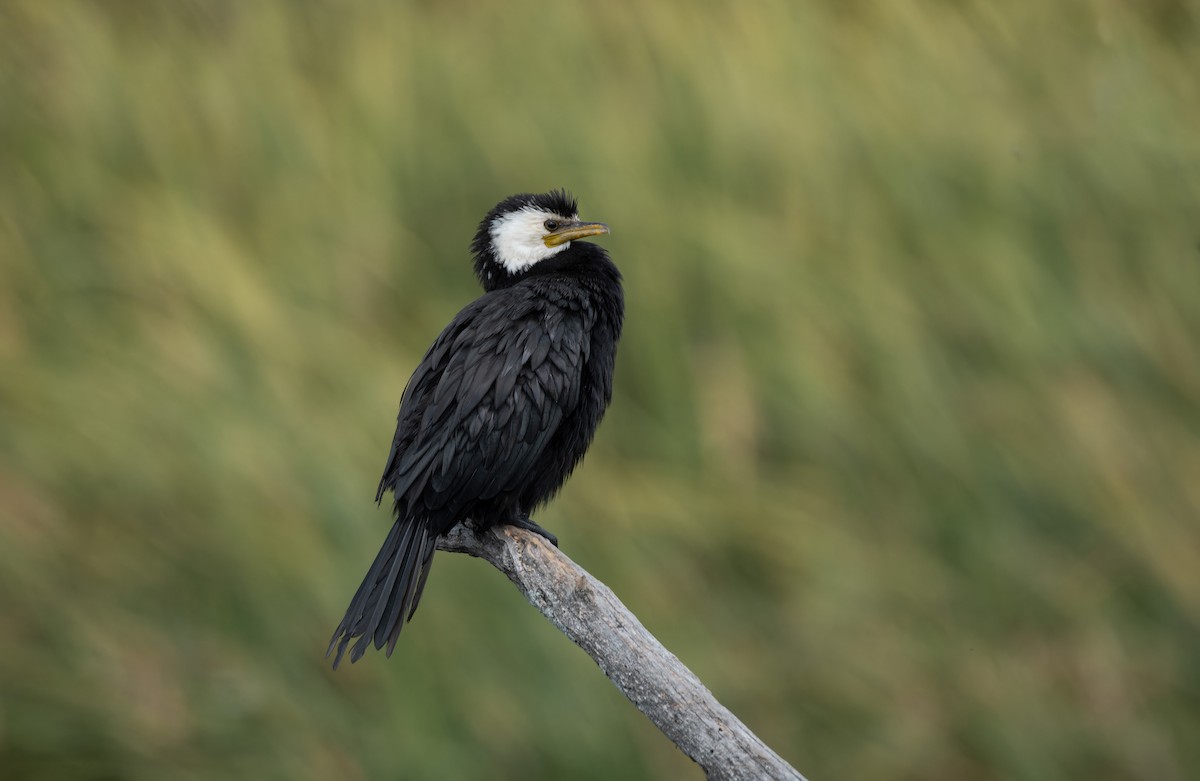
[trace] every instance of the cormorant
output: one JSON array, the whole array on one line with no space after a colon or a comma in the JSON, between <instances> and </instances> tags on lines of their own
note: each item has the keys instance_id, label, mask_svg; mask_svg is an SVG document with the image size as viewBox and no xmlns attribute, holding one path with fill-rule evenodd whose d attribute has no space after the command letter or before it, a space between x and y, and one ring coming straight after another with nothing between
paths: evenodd
<instances>
[{"instance_id":1,"label":"cormorant","mask_svg":"<svg viewBox=\"0 0 1200 781\"><path fill-rule=\"evenodd\" d=\"M371 642L391 655L401 629L415 611L429 573L437 537L464 520L481 529L503 523L536 532L557 546L557 539L530 519L530 513L559 490L584 454L610 400L616 347L622 326L624 303L619 271L602 248L578 239L610 232L604 223L579 221L576 200L563 190L542 194L520 194L504 199L482 219L471 247L476 273L485 293L458 313L433 343L414 372L402 396L394 438L376 496L377 503L389 489L394 497L395 523L332 637L327 655L336 648L335 669L353 638L350 659L357 662Z\"/></svg>"}]
</instances>

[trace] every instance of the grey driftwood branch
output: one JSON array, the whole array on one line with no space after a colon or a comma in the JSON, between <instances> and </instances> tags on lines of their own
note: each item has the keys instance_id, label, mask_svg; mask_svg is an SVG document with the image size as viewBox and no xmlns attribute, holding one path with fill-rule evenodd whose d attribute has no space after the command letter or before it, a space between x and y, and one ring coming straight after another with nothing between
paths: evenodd
<instances>
[{"instance_id":1,"label":"grey driftwood branch","mask_svg":"<svg viewBox=\"0 0 1200 781\"><path fill-rule=\"evenodd\" d=\"M460 523L438 541L438 549L464 553L487 560L511 580L533 606L537 608L572 641L584 650L624 695L656 725L681 750L702 767L708 780L786 779L804 781L803 776L766 745L730 711L720 704L700 680L653 636L608 588L539 536L513 527L494 527L480 533Z\"/></svg>"}]
</instances>

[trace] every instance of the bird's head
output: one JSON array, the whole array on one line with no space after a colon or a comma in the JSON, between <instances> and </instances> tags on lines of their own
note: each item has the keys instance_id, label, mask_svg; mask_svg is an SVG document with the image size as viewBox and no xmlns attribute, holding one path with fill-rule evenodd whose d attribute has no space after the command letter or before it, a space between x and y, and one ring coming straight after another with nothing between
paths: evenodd
<instances>
[{"instance_id":1,"label":"bird's head","mask_svg":"<svg viewBox=\"0 0 1200 781\"><path fill-rule=\"evenodd\" d=\"M474 255L476 272L483 287L488 291L505 286L525 274L537 264L568 249L574 240L610 232L604 223L579 221L576 200L566 191L556 190L542 194L520 194L508 197L495 206L481 222L471 248Z\"/></svg>"}]
</instances>

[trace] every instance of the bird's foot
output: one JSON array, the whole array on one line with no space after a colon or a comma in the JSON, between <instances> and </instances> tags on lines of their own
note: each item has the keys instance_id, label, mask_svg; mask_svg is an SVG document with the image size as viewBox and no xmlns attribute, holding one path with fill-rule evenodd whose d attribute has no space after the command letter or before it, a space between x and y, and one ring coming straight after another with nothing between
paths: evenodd
<instances>
[{"instance_id":1,"label":"bird's foot","mask_svg":"<svg viewBox=\"0 0 1200 781\"><path fill-rule=\"evenodd\" d=\"M532 532L542 537L552 544L554 547L558 547L558 540L556 536L532 520L527 516L521 516L509 522L509 525Z\"/></svg>"}]
</instances>

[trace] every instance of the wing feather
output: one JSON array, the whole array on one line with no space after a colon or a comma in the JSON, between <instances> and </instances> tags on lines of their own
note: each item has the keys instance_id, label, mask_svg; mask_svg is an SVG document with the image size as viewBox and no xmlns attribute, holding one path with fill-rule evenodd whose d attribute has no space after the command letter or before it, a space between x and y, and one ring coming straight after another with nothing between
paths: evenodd
<instances>
[{"instance_id":1,"label":"wing feather","mask_svg":"<svg viewBox=\"0 0 1200 781\"><path fill-rule=\"evenodd\" d=\"M515 300L528 292L508 287L485 296L463 310L441 334L414 373L402 399L395 435L376 500L389 488L394 491L398 505L420 503L422 512L443 509L455 513L475 499L489 499L507 490L517 490L530 477L530 472L564 419L578 404L586 343L585 326L580 312L552 306L541 300Z\"/></svg>"}]
</instances>

